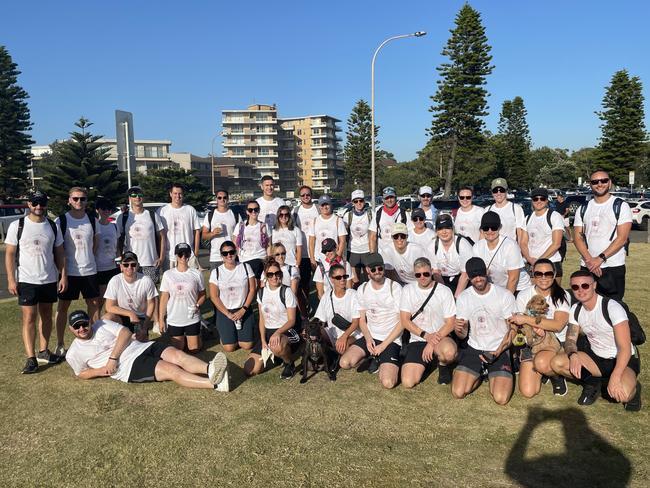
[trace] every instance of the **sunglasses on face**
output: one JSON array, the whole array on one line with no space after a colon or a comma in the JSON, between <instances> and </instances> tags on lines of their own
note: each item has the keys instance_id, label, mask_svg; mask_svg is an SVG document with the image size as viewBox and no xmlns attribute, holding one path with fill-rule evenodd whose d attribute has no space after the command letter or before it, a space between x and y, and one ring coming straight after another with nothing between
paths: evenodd
<instances>
[{"instance_id":1,"label":"sunglasses on face","mask_svg":"<svg viewBox=\"0 0 650 488\"><path fill-rule=\"evenodd\" d=\"M281 257L279 256L285 257L287 253L285 252L279 252L274 254L275 257Z\"/></svg>"},{"instance_id":2,"label":"sunglasses on face","mask_svg":"<svg viewBox=\"0 0 650 488\"><path fill-rule=\"evenodd\" d=\"M282 278L283 274L282 271L277 271L275 272L267 272L266 275L267 278Z\"/></svg>"},{"instance_id":3,"label":"sunglasses on face","mask_svg":"<svg viewBox=\"0 0 650 488\"><path fill-rule=\"evenodd\" d=\"M480 229L485 232L490 231L497 231L499 230L499 226L491 226L487 225L485 226L481 226Z\"/></svg>"},{"instance_id":4,"label":"sunglasses on face","mask_svg":"<svg viewBox=\"0 0 650 488\"><path fill-rule=\"evenodd\" d=\"M590 180L590 184L593 186L595 186L599 184L605 184L609 183L610 179L611 178L601 178L599 179L594 179Z\"/></svg>"},{"instance_id":5,"label":"sunglasses on face","mask_svg":"<svg viewBox=\"0 0 650 488\"><path fill-rule=\"evenodd\" d=\"M220 201L223 200L228 200L228 197L224 196L219 196L215 198Z\"/></svg>"},{"instance_id":6,"label":"sunglasses on face","mask_svg":"<svg viewBox=\"0 0 650 488\"><path fill-rule=\"evenodd\" d=\"M87 328L89 327L89 323L85 322L80 322L82 323L76 323L73 325L70 326L75 330L79 330L81 328Z\"/></svg>"},{"instance_id":7,"label":"sunglasses on face","mask_svg":"<svg viewBox=\"0 0 650 488\"><path fill-rule=\"evenodd\" d=\"M305 194L300 194L300 197L303 198L311 197L312 195L309 193L303 193Z\"/></svg>"},{"instance_id":8,"label":"sunglasses on face","mask_svg":"<svg viewBox=\"0 0 650 488\"><path fill-rule=\"evenodd\" d=\"M131 262L127 263L121 263L121 265L125 268L136 268L138 265L138 263L134 262Z\"/></svg>"},{"instance_id":9,"label":"sunglasses on face","mask_svg":"<svg viewBox=\"0 0 650 488\"><path fill-rule=\"evenodd\" d=\"M571 289L574 291L578 291L579 289L588 290L591 286L591 284L589 283L582 283L580 284L573 284L571 285Z\"/></svg>"},{"instance_id":10,"label":"sunglasses on face","mask_svg":"<svg viewBox=\"0 0 650 488\"><path fill-rule=\"evenodd\" d=\"M416 278L424 277L428 278L431 277L431 272L418 272L414 273L414 275Z\"/></svg>"},{"instance_id":11,"label":"sunglasses on face","mask_svg":"<svg viewBox=\"0 0 650 488\"><path fill-rule=\"evenodd\" d=\"M364 201L363 199L356 199L354 200L353 201L354 204L365 202Z\"/></svg>"},{"instance_id":12,"label":"sunglasses on face","mask_svg":"<svg viewBox=\"0 0 650 488\"><path fill-rule=\"evenodd\" d=\"M419 196L422 198L430 198L428 199L432 198L432 195L431 194L423 194Z\"/></svg>"},{"instance_id":13,"label":"sunglasses on face","mask_svg":"<svg viewBox=\"0 0 650 488\"><path fill-rule=\"evenodd\" d=\"M85 202L87 201L87 197L71 197L71 199L75 202L80 202L78 201Z\"/></svg>"},{"instance_id":14,"label":"sunglasses on face","mask_svg":"<svg viewBox=\"0 0 650 488\"><path fill-rule=\"evenodd\" d=\"M543 272L539 271L535 271L532 275L536 278L554 278L555 276L555 272L551 271Z\"/></svg>"},{"instance_id":15,"label":"sunglasses on face","mask_svg":"<svg viewBox=\"0 0 650 488\"><path fill-rule=\"evenodd\" d=\"M141 193L132 193L128 195L130 196L128 197L133 198L143 198L144 195Z\"/></svg>"},{"instance_id":16,"label":"sunglasses on face","mask_svg":"<svg viewBox=\"0 0 650 488\"><path fill-rule=\"evenodd\" d=\"M254 208L247 208L247 212L252 213L258 213L260 212L260 208L258 207Z\"/></svg>"},{"instance_id":17,"label":"sunglasses on face","mask_svg":"<svg viewBox=\"0 0 650 488\"><path fill-rule=\"evenodd\" d=\"M288 213L280 213L279 216L280 218L284 218L285 217L287 218L291 215Z\"/></svg>"},{"instance_id":18,"label":"sunglasses on face","mask_svg":"<svg viewBox=\"0 0 650 488\"><path fill-rule=\"evenodd\" d=\"M470 195L468 196L458 196L458 199L461 200L471 200L472 198L472 196Z\"/></svg>"},{"instance_id":19,"label":"sunglasses on face","mask_svg":"<svg viewBox=\"0 0 650 488\"><path fill-rule=\"evenodd\" d=\"M426 220L422 217L414 217L413 216L412 221L417 222L423 221Z\"/></svg>"},{"instance_id":20,"label":"sunglasses on face","mask_svg":"<svg viewBox=\"0 0 650 488\"><path fill-rule=\"evenodd\" d=\"M547 197L541 196L536 196L532 198L532 201L537 202L543 201L547 201Z\"/></svg>"},{"instance_id":21,"label":"sunglasses on face","mask_svg":"<svg viewBox=\"0 0 650 488\"><path fill-rule=\"evenodd\" d=\"M384 268L383 266L372 266L374 267L369 267L370 271L373 273L379 272L383 272Z\"/></svg>"},{"instance_id":22,"label":"sunglasses on face","mask_svg":"<svg viewBox=\"0 0 650 488\"><path fill-rule=\"evenodd\" d=\"M190 252L182 252L184 253L177 254L178 259L179 258L182 258L189 259L189 258L191 254Z\"/></svg>"},{"instance_id":23,"label":"sunglasses on face","mask_svg":"<svg viewBox=\"0 0 650 488\"><path fill-rule=\"evenodd\" d=\"M225 250L220 252L221 256L225 257L228 256L232 256L236 255L236 251L235 249L231 249L229 250Z\"/></svg>"},{"instance_id":24,"label":"sunglasses on face","mask_svg":"<svg viewBox=\"0 0 650 488\"><path fill-rule=\"evenodd\" d=\"M342 274L344 275L340 275L332 276L331 278L338 281L342 280L346 280L350 277L349 276L348 274Z\"/></svg>"},{"instance_id":25,"label":"sunglasses on face","mask_svg":"<svg viewBox=\"0 0 650 488\"><path fill-rule=\"evenodd\" d=\"M403 240L407 239L407 235L405 234L397 234L392 236L393 240Z\"/></svg>"},{"instance_id":26,"label":"sunglasses on face","mask_svg":"<svg viewBox=\"0 0 650 488\"><path fill-rule=\"evenodd\" d=\"M34 207L47 207L47 202L39 201L33 201L29 203Z\"/></svg>"},{"instance_id":27,"label":"sunglasses on face","mask_svg":"<svg viewBox=\"0 0 650 488\"><path fill-rule=\"evenodd\" d=\"M493 195L494 194L499 193L506 193L506 190L503 188L501 187L497 187L492 190Z\"/></svg>"}]
</instances>

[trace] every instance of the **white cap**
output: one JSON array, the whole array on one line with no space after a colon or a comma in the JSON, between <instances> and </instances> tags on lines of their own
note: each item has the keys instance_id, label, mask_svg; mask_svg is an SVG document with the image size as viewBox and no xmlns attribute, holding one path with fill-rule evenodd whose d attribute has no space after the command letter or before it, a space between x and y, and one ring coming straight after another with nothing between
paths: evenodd
<instances>
[{"instance_id":1,"label":"white cap","mask_svg":"<svg viewBox=\"0 0 650 488\"><path fill-rule=\"evenodd\" d=\"M419 190L419 195L428 194L433 195L433 192L431 187L429 186L421 186Z\"/></svg>"},{"instance_id":2,"label":"white cap","mask_svg":"<svg viewBox=\"0 0 650 488\"><path fill-rule=\"evenodd\" d=\"M363 190L357 189L358 190L354 190L351 194L351 199L354 200L359 198L364 199L365 196Z\"/></svg>"}]
</instances>

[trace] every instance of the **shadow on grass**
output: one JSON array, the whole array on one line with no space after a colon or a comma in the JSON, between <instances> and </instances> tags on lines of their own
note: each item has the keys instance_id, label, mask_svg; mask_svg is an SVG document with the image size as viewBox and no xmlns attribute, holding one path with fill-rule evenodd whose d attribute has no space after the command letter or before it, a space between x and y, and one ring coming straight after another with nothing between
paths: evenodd
<instances>
[{"instance_id":1,"label":"shadow on grass","mask_svg":"<svg viewBox=\"0 0 650 488\"><path fill-rule=\"evenodd\" d=\"M530 408L527 421L514 444L506 462L505 469L506 474L525 487L544 487L571 486L575 488L584 487L604 487L613 488L627 486L631 475L631 463L624 454L591 429L584 414L574 407L556 411L537 408ZM562 426L566 451L558 455L543 455L537 456L533 453L527 453L529 443L537 428L549 421L559 422Z\"/></svg>"}]
</instances>

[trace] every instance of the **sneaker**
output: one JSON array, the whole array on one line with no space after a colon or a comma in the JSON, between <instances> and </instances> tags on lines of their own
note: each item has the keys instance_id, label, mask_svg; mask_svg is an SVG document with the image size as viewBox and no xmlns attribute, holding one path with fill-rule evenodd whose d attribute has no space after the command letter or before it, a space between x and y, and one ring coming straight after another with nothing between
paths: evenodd
<instances>
[{"instance_id":1,"label":"sneaker","mask_svg":"<svg viewBox=\"0 0 650 488\"><path fill-rule=\"evenodd\" d=\"M218 384L214 385L215 390L219 392L228 392L230 391L229 382L229 374L227 370L225 374L224 374L223 378Z\"/></svg>"},{"instance_id":2,"label":"sneaker","mask_svg":"<svg viewBox=\"0 0 650 488\"><path fill-rule=\"evenodd\" d=\"M448 365L440 365L438 369L439 371L437 383L441 385L446 385L452 383L452 367Z\"/></svg>"},{"instance_id":3,"label":"sneaker","mask_svg":"<svg viewBox=\"0 0 650 488\"><path fill-rule=\"evenodd\" d=\"M599 388L592 385L585 385L581 394L577 402L580 405L585 406L592 405L598 399Z\"/></svg>"},{"instance_id":4,"label":"sneaker","mask_svg":"<svg viewBox=\"0 0 650 488\"><path fill-rule=\"evenodd\" d=\"M63 361L62 357L52 353L47 349L43 351L39 351L36 358L39 365L57 364Z\"/></svg>"},{"instance_id":5,"label":"sneaker","mask_svg":"<svg viewBox=\"0 0 650 488\"><path fill-rule=\"evenodd\" d=\"M634 412L640 411L642 405L641 398L641 383L637 382L636 392L634 397L628 402L624 404L624 410Z\"/></svg>"},{"instance_id":6,"label":"sneaker","mask_svg":"<svg viewBox=\"0 0 650 488\"><path fill-rule=\"evenodd\" d=\"M61 361L65 359L66 352L67 352L63 344L60 344L55 348L54 355L60 357L61 359Z\"/></svg>"},{"instance_id":7,"label":"sneaker","mask_svg":"<svg viewBox=\"0 0 650 488\"><path fill-rule=\"evenodd\" d=\"M155 322L153 325L152 329L152 333L159 335L161 335L160 328L158 322Z\"/></svg>"},{"instance_id":8,"label":"sneaker","mask_svg":"<svg viewBox=\"0 0 650 488\"><path fill-rule=\"evenodd\" d=\"M29 357L31 358L27 358L25 365L22 371L22 374L32 374L37 372L38 370L38 363L35 357Z\"/></svg>"},{"instance_id":9,"label":"sneaker","mask_svg":"<svg viewBox=\"0 0 650 488\"><path fill-rule=\"evenodd\" d=\"M549 378L552 385L553 390L553 394L557 396L565 396L568 390L566 380L563 376L554 376Z\"/></svg>"},{"instance_id":10,"label":"sneaker","mask_svg":"<svg viewBox=\"0 0 650 488\"><path fill-rule=\"evenodd\" d=\"M367 372L370 374L374 374L378 372L379 368L380 365L378 360L376 357L372 357L369 362Z\"/></svg>"},{"instance_id":11,"label":"sneaker","mask_svg":"<svg viewBox=\"0 0 650 488\"><path fill-rule=\"evenodd\" d=\"M284 367L282 372L280 378L284 380L291 379L295 374L295 365L292 363L284 363Z\"/></svg>"},{"instance_id":12,"label":"sneaker","mask_svg":"<svg viewBox=\"0 0 650 488\"><path fill-rule=\"evenodd\" d=\"M208 375L209 379L213 385L218 385L223 379L227 371L227 364L228 362L226 356L223 352L218 352L208 366Z\"/></svg>"},{"instance_id":13,"label":"sneaker","mask_svg":"<svg viewBox=\"0 0 650 488\"><path fill-rule=\"evenodd\" d=\"M550 378L549 376L543 375L541 381L542 385L546 385L549 382Z\"/></svg>"}]
</instances>

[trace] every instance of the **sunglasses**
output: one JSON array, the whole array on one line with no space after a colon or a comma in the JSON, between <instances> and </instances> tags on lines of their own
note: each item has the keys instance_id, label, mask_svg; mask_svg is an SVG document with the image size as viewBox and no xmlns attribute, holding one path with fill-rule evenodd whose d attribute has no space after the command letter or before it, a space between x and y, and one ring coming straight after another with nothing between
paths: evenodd
<instances>
[{"instance_id":1,"label":"sunglasses","mask_svg":"<svg viewBox=\"0 0 650 488\"><path fill-rule=\"evenodd\" d=\"M470 196L458 196L458 199L461 200L471 200L472 198L471 194Z\"/></svg>"},{"instance_id":2,"label":"sunglasses","mask_svg":"<svg viewBox=\"0 0 650 488\"><path fill-rule=\"evenodd\" d=\"M279 252L274 254L275 257L279 257L281 256L283 257L287 255L287 253L285 252Z\"/></svg>"},{"instance_id":3,"label":"sunglasses","mask_svg":"<svg viewBox=\"0 0 650 488\"><path fill-rule=\"evenodd\" d=\"M431 272L417 272L415 273L414 274L415 278L425 277L427 278L431 277Z\"/></svg>"},{"instance_id":4,"label":"sunglasses","mask_svg":"<svg viewBox=\"0 0 650 488\"><path fill-rule=\"evenodd\" d=\"M309 193L304 193L306 194L300 194L301 199L302 198L310 197L313 196Z\"/></svg>"},{"instance_id":5,"label":"sunglasses","mask_svg":"<svg viewBox=\"0 0 650 488\"><path fill-rule=\"evenodd\" d=\"M493 226L487 225L485 226L481 226L480 229L485 232L490 231L497 231L499 230L499 226Z\"/></svg>"},{"instance_id":6,"label":"sunglasses","mask_svg":"<svg viewBox=\"0 0 650 488\"><path fill-rule=\"evenodd\" d=\"M350 277L349 276L348 274L344 274L342 275L338 275L330 277L335 280L346 280Z\"/></svg>"},{"instance_id":7,"label":"sunglasses","mask_svg":"<svg viewBox=\"0 0 650 488\"><path fill-rule=\"evenodd\" d=\"M430 194L421 194L420 197L423 198L432 198L432 195Z\"/></svg>"},{"instance_id":8,"label":"sunglasses","mask_svg":"<svg viewBox=\"0 0 650 488\"><path fill-rule=\"evenodd\" d=\"M131 262L127 263L121 263L121 266L125 268L137 268L138 264L139 263L134 262Z\"/></svg>"},{"instance_id":9,"label":"sunglasses","mask_svg":"<svg viewBox=\"0 0 650 488\"><path fill-rule=\"evenodd\" d=\"M499 187L497 187L492 190L493 195L494 194L499 193L506 193L506 192L505 188Z\"/></svg>"},{"instance_id":10,"label":"sunglasses","mask_svg":"<svg viewBox=\"0 0 650 488\"><path fill-rule=\"evenodd\" d=\"M547 197L541 196L536 196L532 198L532 201L536 202L543 201L547 201Z\"/></svg>"},{"instance_id":11,"label":"sunglasses","mask_svg":"<svg viewBox=\"0 0 650 488\"><path fill-rule=\"evenodd\" d=\"M228 200L228 197L224 196L219 196L215 198L220 201L223 200Z\"/></svg>"},{"instance_id":12,"label":"sunglasses","mask_svg":"<svg viewBox=\"0 0 650 488\"><path fill-rule=\"evenodd\" d=\"M188 259L190 257L191 253L189 252L183 252L179 254L177 254L177 257L182 258Z\"/></svg>"},{"instance_id":13,"label":"sunglasses","mask_svg":"<svg viewBox=\"0 0 650 488\"><path fill-rule=\"evenodd\" d=\"M382 266L374 266L369 268L372 273L380 272L384 271L384 267Z\"/></svg>"},{"instance_id":14,"label":"sunglasses","mask_svg":"<svg viewBox=\"0 0 650 488\"><path fill-rule=\"evenodd\" d=\"M285 217L287 218L291 215L288 213L280 213L279 216L280 218Z\"/></svg>"},{"instance_id":15,"label":"sunglasses","mask_svg":"<svg viewBox=\"0 0 650 488\"><path fill-rule=\"evenodd\" d=\"M539 271L535 271L532 275L536 278L554 278L555 276L555 272L551 271L543 272Z\"/></svg>"},{"instance_id":16,"label":"sunglasses","mask_svg":"<svg viewBox=\"0 0 650 488\"><path fill-rule=\"evenodd\" d=\"M356 199L352 201L354 205L355 204L364 202L364 200L362 199Z\"/></svg>"},{"instance_id":17,"label":"sunglasses","mask_svg":"<svg viewBox=\"0 0 650 488\"><path fill-rule=\"evenodd\" d=\"M390 196L386 196L385 195L384 200L395 199L396 197L392 195L388 195Z\"/></svg>"},{"instance_id":18,"label":"sunglasses","mask_svg":"<svg viewBox=\"0 0 650 488\"><path fill-rule=\"evenodd\" d=\"M73 325L70 326L75 330L77 330L81 328L87 328L89 327L89 323L87 322L82 322L80 323L76 323Z\"/></svg>"},{"instance_id":19,"label":"sunglasses","mask_svg":"<svg viewBox=\"0 0 650 488\"><path fill-rule=\"evenodd\" d=\"M132 193L128 195L130 196L128 197L133 198L143 198L144 195L141 193Z\"/></svg>"},{"instance_id":20,"label":"sunglasses","mask_svg":"<svg viewBox=\"0 0 650 488\"><path fill-rule=\"evenodd\" d=\"M85 202L87 201L87 197L71 197L71 199L75 202L80 202L78 201Z\"/></svg>"},{"instance_id":21,"label":"sunglasses","mask_svg":"<svg viewBox=\"0 0 650 488\"><path fill-rule=\"evenodd\" d=\"M39 207L37 206L43 207L47 207L47 202L39 201L33 201L29 203L34 207Z\"/></svg>"},{"instance_id":22,"label":"sunglasses","mask_svg":"<svg viewBox=\"0 0 650 488\"><path fill-rule=\"evenodd\" d=\"M228 256L232 256L236 255L237 251L235 249L231 249L229 250L221 251L220 254L224 257Z\"/></svg>"},{"instance_id":23,"label":"sunglasses","mask_svg":"<svg viewBox=\"0 0 650 488\"><path fill-rule=\"evenodd\" d=\"M421 221L425 221L425 219L421 217L414 217L413 216L412 221L417 222Z\"/></svg>"},{"instance_id":24,"label":"sunglasses","mask_svg":"<svg viewBox=\"0 0 650 488\"><path fill-rule=\"evenodd\" d=\"M399 233L401 234L396 234L392 236L393 240L403 240L407 239L407 235L405 234Z\"/></svg>"},{"instance_id":25,"label":"sunglasses","mask_svg":"<svg viewBox=\"0 0 650 488\"><path fill-rule=\"evenodd\" d=\"M278 278L282 278L283 274L282 271L278 271L276 272L269 272L265 273L266 277L268 278L272 278L276 277Z\"/></svg>"},{"instance_id":26,"label":"sunglasses","mask_svg":"<svg viewBox=\"0 0 650 488\"><path fill-rule=\"evenodd\" d=\"M246 208L247 212L252 213L258 213L260 212L260 208L258 207L254 208Z\"/></svg>"},{"instance_id":27,"label":"sunglasses","mask_svg":"<svg viewBox=\"0 0 650 488\"><path fill-rule=\"evenodd\" d=\"M572 284L570 288L574 291L578 291L580 289L586 290L590 288L592 284L588 283L581 283L580 285L576 284Z\"/></svg>"},{"instance_id":28,"label":"sunglasses","mask_svg":"<svg viewBox=\"0 0 650 488\"><path fill-rule=\"evenodd\" d=\"M609 183L610 179L611 178L602 178L598 179L594 179L590 180L590 184L593 186L600 184L605 184Z\"/></svg>"}]
</instances>

